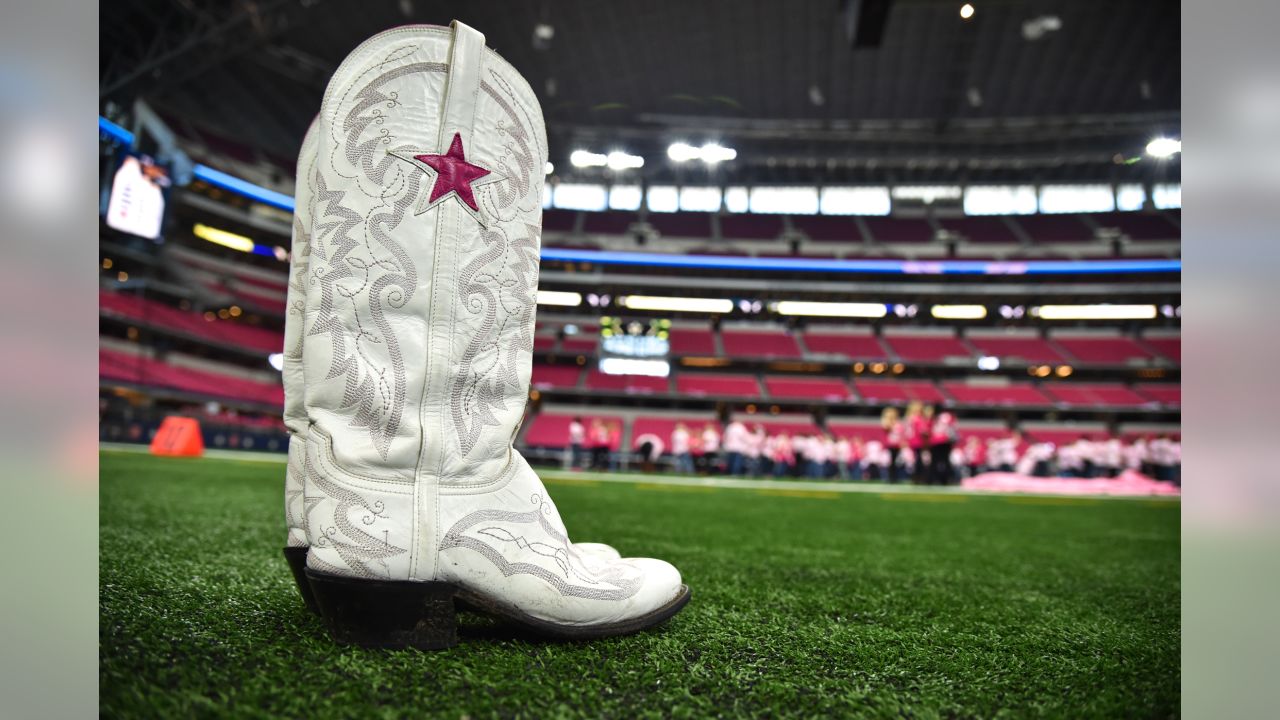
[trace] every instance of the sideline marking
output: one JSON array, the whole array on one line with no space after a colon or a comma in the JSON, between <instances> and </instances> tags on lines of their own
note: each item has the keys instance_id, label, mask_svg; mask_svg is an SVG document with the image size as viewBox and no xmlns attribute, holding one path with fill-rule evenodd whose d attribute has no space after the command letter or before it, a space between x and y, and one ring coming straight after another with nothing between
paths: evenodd
<instances>
[{"instance_id":1,"label":"sideline marking","mask_svg":"<svg viewBox=\"0 0 1280 720\"><path fill-rule=\"evenodd\" d=\"M696 493L710 493L715 492L716 488L707 486L687 485L655 483L635 483L636 489L652 491Z\"/></svg>"}]
</instances>

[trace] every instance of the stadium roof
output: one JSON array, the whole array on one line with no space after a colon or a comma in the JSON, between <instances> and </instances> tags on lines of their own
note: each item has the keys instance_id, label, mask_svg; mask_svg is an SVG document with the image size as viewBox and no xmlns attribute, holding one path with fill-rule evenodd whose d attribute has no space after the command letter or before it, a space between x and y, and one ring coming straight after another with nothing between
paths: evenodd
<instances>
[{"instance_id":1,"label":"stadium roof","mask_svg":"<svg viewBox=\"0 0 1280 720\"><path fill-rule=\"evenodd\" d=\"M422 0L371 0L354 4L319 0L256 0L232 4L208 0L125 0L101 7L100 96L103 105L142 97L188 125L245 143L288 168L319 102L327 77L358 42L385 28L412 22L447 23L453 16L486 32L488 42L526 75L542 99L556 165L566 171L568 151L581 146L599 152L622 148L650 159L643 173L649 181L705 182L707 171L664 162L669 142L717 140L740 149L738 160L717 169L716 179L748 182L959 182L1177 179L1177 162L1128 164L1153 136L1180 134L1180 4L1166 0L975 0L972 19L960 18L960 0L710 0L703 2L604 3L587 0L505 3L427 3Z\"/></svg>"}]
</instances>

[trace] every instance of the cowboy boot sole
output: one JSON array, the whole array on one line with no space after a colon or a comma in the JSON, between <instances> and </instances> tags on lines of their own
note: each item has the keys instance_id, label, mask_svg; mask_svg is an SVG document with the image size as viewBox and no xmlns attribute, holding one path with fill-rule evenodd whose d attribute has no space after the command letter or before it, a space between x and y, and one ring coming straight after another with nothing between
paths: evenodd
<instances>
[{"instance_id":1,"label":"cowboy boot sole","mask_svg":"<svg viewBox=\"0 0 1280 720\"><path fill-rule=\"evenodd\" d=\"M661 624L680 611L692 595L686 585L672 601L642 616L624 621L588 626L561 625L510 610L485 597L443 582L386 581L348 578L306 569L304 573L323 619L333 639L339 643L378 648L431 650L448 648L457 644L457 600L481 612L507 620L542 637L559 640L585 640L630 634Z\"/></svg>"}]
</instances>

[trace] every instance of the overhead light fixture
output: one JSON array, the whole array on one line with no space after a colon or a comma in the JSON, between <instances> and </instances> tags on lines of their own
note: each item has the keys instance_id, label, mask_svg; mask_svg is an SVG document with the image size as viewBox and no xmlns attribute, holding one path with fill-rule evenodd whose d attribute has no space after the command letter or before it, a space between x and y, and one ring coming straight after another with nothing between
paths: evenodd
<instances>
[{"instance_id":1,"label":"overhead light fixture","mask_svg":"<svg viewBox=\"0 0 1280 720\"><path fill-rule=\"evenodd\" d=\"M554 164L549 161L547 161L544 166L544 174L549 175L553 174L555 169Z\"/></svg>"},{"instance_id":2,"label":"overhead light fixture","mask_svg":"<svg viewBox=\"0 0 1280 720\"><path fill-rule=\"evenodd\" d=\"M936 319L965 320L984 319L987 315L987 308L982 305L934 305L931 309L931 315Z\"/></svg>"},{"instance_id":3,"label":"overhead light fixture","mask_svg":"<svg viewBox=\"0 0 1280 720\"><path fill-rule=\"evenodd\" d=\"M959 9L960 17L965 20L972 18L975 12L974 6L970 3L966 3Z\"/></svg>"},{"instance_id":4,"label":"overhead light fixture","mask_svg":"<svg viewBox=\"0 0 1280 720\"><path fill-rule=\"evenodd\" d=\"M643 310L663 312L694 312L724 314L730 313L733 309L733 301L728 299L672 297L632 295L619 298L618 303L624 307L634 310Z\"/></svg>"},{"instance_id":5,"label":"overhead light fixture","mask_svg":"<svg viewBox=\"0 0 1280 720\"><path fill-rule=\"evenodd\" d=\"M582 298L580 293L574 292L542 290L537 290L537 305L575 307L581 304Z\"/></svg>"},{"instance_id":6,"label":"overhead light fixture","mask_svg":"<svg viewBox=\"0 0 1280 720\"><path fill-rule=\"evenodd\" d=\"M773 311L781 315L792 315L826 317L867 318L882 318L887 314L886 305L878 303L844 303L801 301L779 301L771 305Z\"/></svg>"},{"instance_id":7,"label":"overhead light fixture","mask_svg":"<svg viewBox=\"0 0 1280 720\"><path fill-rule=\"evenodd\" d=\"M1150 141L1146 147L1147 154L1153 157L1160 158L1167 158L1173 155L1181 152L1181 141L1176 139L1163 137L1159 137Z\"/></svg>"},{"instance_id":8,"label":"overhead light fixture","mask_svg":"<svg viewBox=\"0 0 1280 720\"><path fill-rule=\"evenodd\" d=\"M570 163L576 167L601 167L606 165L608 160L606 155L595 153L585 150L580 149L572 152L570 156Z\"/></svg>"},{"instance_id":9,"label":"overhead light fixture","mask_svg":"<svg viewBox=\"0 0 1280 720\"><path fill-rule=\"evenodd\" d=\"M254 241L247 237L202 224L196 223L192 231L196 237L242 252L253 252L255 247Z\"/></svg>"},{"instance_id":10,"label":"overhead light fixture","mask_svg":"<svg viewBox=\"0 0 1280 720\"><path fill-rule=\"evenodd\" d=\"M634 169L643 167L644 163L643 157L632 155L622 151L614 151L609 153L606 157L606 163L608 168L612 170L617 170Z\"/></svg>"},{"instance_id":11,"label":"overhead light fixture","mask_svg":"<svg viewBox=\"0 0 1280 720\"><path fill-rule=\"evenodd\" d=\"M996 356L983 356L978 358L977 363L978 369L985 371L994 371L999 369L1000 365L1000 359Z\"/></svg>"},{"instance_id":12,"label":"overhead light fixture","mask_svg":"<svg viewBox=\"0 0 1280 720\"><path fill-rule=\"evenodd\" d=\"M1154 319L1157 315L1156 305L1120 305L1098 304L1096 305L1046 305L1035 308L1033 314L1045 320L1131 320Z\"/></svg>"},{"instance_id":13,"label":"overhead light fixture","mask_svg":"<svg viewBox=\"0 0 1280 720\"><path fill-rule=\"evenodd\" d=\"M707 143L700 147L695 147L683 142L678 142L670 145L668 149L668 157L675 162L684 162L694 160L701 160L708 164L714 164L735 159L738 152L732 148L725 147L717 143Z\"/></svg>"}]
</instances>

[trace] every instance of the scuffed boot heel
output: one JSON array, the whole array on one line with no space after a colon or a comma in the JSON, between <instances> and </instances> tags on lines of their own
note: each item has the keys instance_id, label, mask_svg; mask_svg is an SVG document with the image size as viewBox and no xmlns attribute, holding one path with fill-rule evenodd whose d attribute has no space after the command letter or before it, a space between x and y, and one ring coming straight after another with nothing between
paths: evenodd
<instances>
[{"instance_id":1,"label":"scuffed boot heel","mask_svg":"<svg viewBox=\"0 0 1280 720\"><path fill-rule=\"evenodd\" d=\"M454 602L455 588L447 583L431 582L385 581L347 578L318 572L307 568L305 575L309 581L320 613L334 640L340 643L382 648L411 648L429 650L449 648L457 644L456 613Z\"/></svg>"},{"instance_id":2,"label":"scuffed boot heel","mask_svg":"<svg viewBox=\"0 0 1280 720\"><path fill-rule=\"evenodd\" d=\"M308 610L316 615L320 612L308 579L305 574L308 547L286 547L283 551L284 556L289 565L301 596Z\"/></svg>"}]
</instances>

